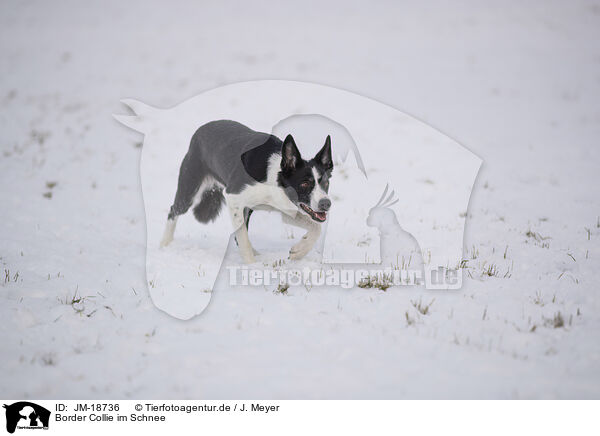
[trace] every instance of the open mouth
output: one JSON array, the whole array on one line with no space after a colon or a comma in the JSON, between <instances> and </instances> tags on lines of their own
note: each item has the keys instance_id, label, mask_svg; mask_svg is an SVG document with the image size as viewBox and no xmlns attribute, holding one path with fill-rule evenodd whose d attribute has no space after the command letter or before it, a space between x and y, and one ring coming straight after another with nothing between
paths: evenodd
<instances>
[{"instance_id":1,"label":"open mouth","mask_svg":"<svg viewBox=\"0 0 600 436\"><path fill-rule=\"evenodd\" d=\"M326 220L327 216L327 212L317 212L313 210L309 207L302 203L300 203L301 208L314 220L318 222L323 222Z\"/></svg>"}]
</instances>

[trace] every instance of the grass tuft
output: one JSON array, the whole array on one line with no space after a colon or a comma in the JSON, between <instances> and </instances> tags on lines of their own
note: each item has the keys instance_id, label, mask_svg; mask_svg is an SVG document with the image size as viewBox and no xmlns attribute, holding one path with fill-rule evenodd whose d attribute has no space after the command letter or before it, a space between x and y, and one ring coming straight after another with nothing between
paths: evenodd
<instances>
[{"instance_id":1,"label":"grass tuft","mask_svg":"<svg viewBox=\"0 0 600 436\"><path fill-rule=\"evenodd\" d=\"M554 318L545 318L544 320L544 324L551 327L556 328L561 328L565 326L565 323L564 318L561 312L560 311L556 313L555 313L553 317Z\"/></svg>"},{"instance_id":2,"label":"grass tuft","mask_svg":"<svg viewBox=\"0 0 600 436\"><path fill-rule=\"evenodd\" d=\"M286 283L280 283L274 293L279 294L286 295L288 292L290 286Z\"/></svg>"},{"instance_id":3,"label":"grass tuft","mask_svg":"<svg viewBox=\"0 0 600 436\"><path fill-rule=\"evenodd\" d=\"M489 264L488 266L484 268L482 272L482 276L486 275L490 277L498 277L499 275L499 271L498 267L494 264Z\"/></svg>"},{"instance_id":4,"label":"grass tuft","mask_svg":"<svg viewBox=\"0 0 600 436\"><path fill-rule=\"evenodd\" d=\"M541 242L548 239L551 239L551 237L545 237L540 234L540 233L533 231L530 229L524 234L529 238L531 238L537 241L537 242Z\"/></svg>"},{"instance_id":5,"label":"grass tuft","mask_svg":"<svg viewBox=\"0 0 600 436\"><path fill-rule=\"evenodd\" d=\"M429 304L424 304L420 298L418 301L412 301L411 299L411 303L416 310L423 315L428 315L430 312L430 308L434 302L436 300L434 299L433 298Z\"/></svg>"},{"instance_id":6,"label":"grass tuft","mask_svg":"<svg viewBox=\"0 0 600 436\"><path fill-rule=\"evenodd\" d=\"M377 288L385 292L389 287L393 286L393 276L390 274L378 274L373 276L369 276L363 279L358 283L358 287L363 288Z\"/></svg>"}]
</instances>

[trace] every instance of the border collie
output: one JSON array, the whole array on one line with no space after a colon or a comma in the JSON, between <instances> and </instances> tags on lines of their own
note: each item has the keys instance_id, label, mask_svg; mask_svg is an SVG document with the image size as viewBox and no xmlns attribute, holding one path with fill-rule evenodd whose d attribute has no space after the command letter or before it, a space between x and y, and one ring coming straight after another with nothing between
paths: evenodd
<instances>
[{"instance_id":1,"label":"border collie","mask_svg":"<svg viewBox=\"0 0 600 436\"><path fill-rule=\"evenodd\" d=\"M221 120L207 123L199 128L192 137L189 149L181 164L175 200L170 209L161 247L168 245L173 239L177 218L192 208L194 216L203 224L215 220L225 202L229 209L242 259L247 263L255 262L254 252L248 237L249 218L254 210L276 210L282 213L284 222L306 229L307 233L302 238L290 251L290 259L300 259L310 251L319 237L321 224L326 220L331 204L328 194L329 182L333 168L330 135L326 138L324 146L313 158L307 161L302 158L292 136L288 135L283 142L275 136L255 131L235 121Z\"/></svg>"}]
</instances>

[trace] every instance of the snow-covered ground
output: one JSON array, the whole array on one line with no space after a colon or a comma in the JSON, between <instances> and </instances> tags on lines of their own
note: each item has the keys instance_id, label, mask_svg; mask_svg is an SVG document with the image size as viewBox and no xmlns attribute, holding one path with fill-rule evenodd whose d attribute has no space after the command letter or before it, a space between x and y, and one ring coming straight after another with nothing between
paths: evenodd
<instances>
[{"instance_id":1,"label":"snow-covered ground","mask_svg":"<svg viewBox=\"0 0 600 436\"><path fill-rule=\"evenodd\" d=\"M4 397L31 398L597 398L600 393L600 263L600 147L600 2L504 2L493 7L480 2L396 3L258 3L42 2L15 2L0 5L0 184L0 299L0 391ZM154 308L145 285L146 230L139 171L141 136L117 123L110 114L124 112L119 100L129 96L159 107L170 107L206 90L229 83L270 78L321 83L364 95L414 115L464 145L484 160L471 200L464 241L468 272L460 291L429 291L412 288L358 289L292 288L284 295L258 288L215 291L207 310L188 322L173 318Z\"/></svg>"}]
</instances>

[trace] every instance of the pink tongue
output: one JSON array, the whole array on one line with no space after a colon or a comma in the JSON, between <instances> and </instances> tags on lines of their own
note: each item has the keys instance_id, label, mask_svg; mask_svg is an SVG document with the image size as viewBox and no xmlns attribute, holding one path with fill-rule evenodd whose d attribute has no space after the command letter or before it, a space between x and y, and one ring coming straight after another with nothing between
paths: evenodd
<instances>
[{"instance_id":1,"label":"pink tongue","mask_svg":"<svg viewBox=\"0 0 600 436\"><path fill-rule=\"evenodd\" d=\"M326 213L322 212L315 212L315 215L320 219L324 220L326 217Z\"/></svg>"}]
</instances>

